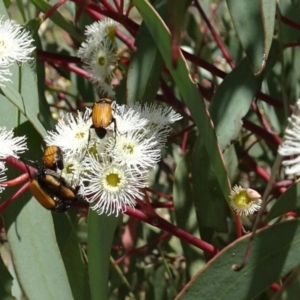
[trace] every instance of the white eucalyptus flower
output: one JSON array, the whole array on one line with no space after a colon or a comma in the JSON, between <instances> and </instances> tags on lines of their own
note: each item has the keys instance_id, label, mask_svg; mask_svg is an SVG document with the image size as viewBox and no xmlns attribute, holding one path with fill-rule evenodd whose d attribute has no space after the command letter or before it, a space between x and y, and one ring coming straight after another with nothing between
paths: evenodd
<instances>
[{"instance_id":1,"label":"white eucalyptus flower","mask_svg":"<svg viewBox=\"0 0 300 300\"><path fill-rule=\"evenodd\" d=\"M147 103L143 104L139 103L135 103L134 107L133 108L134 110L140 112L142 118L145 118L149 120L149 123L152 123L161 126L174 123L174 122L179 120L183 117L178 113L174 111L171 107L165 107L162 105L153 103L149 104Z\"/></svg>"},{"instance_id":2,"label":"white eucalyptus flower","mask_svg":"<svg viewBox=\"0 0 300 300\"><path fill-rule=\"evenodd\" d=\"M146 128L146 126L149 122L149 120L141 117L141 113L133 108L129 106L125 105L120 106L115 103L117 102L113 102L112 106L114 113L114 117L116 120L118 131L121 135L128 132L132 131L136 131L145 132Z\"/></svg>"},{"instance_id":3,"label":"white eucalyptus flower","mask_svg":"<svg viewBox=\"0 0 300 300\"><path fill-rule=\"evenodd\" d=\"M66 155L71 157L77 155L85 155L87 150L89 139L89 134L92 123L90 116L91 114L91 110L87 108L84 113L78 112L78 114L75 118L71 113L66 114L64 118L59 120L58 124L56 126L56 131L48 131L48 135L45 139L46 145L55 145L61 148Z\"/></svg>"},{"instance_id":4,"label":"white eucalyptus flower","mask_svg":"<svg viewBox=\"0 0 300 300\"><path fill-rule=\"evenodd\" d=\"M25 62L31 59L30 54L36 47L32 46L33 40L30 35L28 31L20 25L11 20L5 20L3 15L0 19L0 66L7 66L15 62Z\"/></svg>"},{"instance_id":5,"label":"white eucalyptus flower","mask_svg":"<svg viewBox=\"0 0 300 300\"><path fill-rule=\"evenodd\" d=\"M82 167L82 159L80 155L76 155L72 157L68 156L64 159L64 167L62 171L61 172L61 176L69 183L73 186L77 186L80 185L82 173L83 172Z\"/></svg>"},{"instance_id":6,"label":"white eucalyptus flower","mask_svg":"<svg viewBox=\"0 0 300 300\"><path fill-rule=\"evenodd\" d=\"M100 81L95 78L92 78L91 80L93 84L96 91L101 95L105 97L112 98L116 97L115 96L114 86L104 81Z\"/></svg>"},{"instance_id":7,"label":"white eucalyptus flower","mask_svg":"<svg viewBox=\"0 0 300 300\"><path fill-rule=\"evenodd\" d=\"M135 103L132 109L140 113L140 117L148 120L148 123L146 127L148 131L150 136L154 136L160 148L167 142L167 138L171 130L170 125L176 121L182 119L182 116L178 113L174 111L171 107L165 107L159 104L153 104L155 103L149 104L147 103L143 104L139 103Z\"/></svg>"},{"instance_id":8,"label":"white eucalyptus flower","mask_svg":"<svg viewBox=\"0 0 300 300\"><path fill-rule=\"evenodd\" d=\"M97 211L100 214L105 213L109 215L114 214L118 215L121 212L126 211L126 206L134 207L136 198L143 199L143 193L139 190L144 187L145 187L144 178L133 169L129 169L127 165L121 165L112 161L112 158L108 156L103 156L99 159L90 155L85 159L83 167L86 171L85 177L83 180L86 186L82 189L82 192L87 199L87 201L94 204L93 209Z\"/></svg>"},{"instance_id":9,"label":"white eucalyptus flower","mask_svg":"<svg viewBox=\"0 0 300 300\"><path fill-rule=\"evenodd\" d=\"M230 203L231 205L238 215L243 216L247 216L252 214L260 209L262 201L259 193L252 189L246 189L240 186L236 185L232 188L230 195L230 199L231 199Z\"/></svg>"},{"instance_id":10,"label":"white eucalyptus flower","mask_svg":"<svg viewBox=\"0 0 300 300\"><path fill-rule=\"evenodd\" d=\"M82 57L81 58L83 62L84 69L89 72L91 76L90 80L94 83L100 84L103 82L109 82L113 76L113 72L117 62L116 50L115 48L108 39L104 39L96 45L93 43L87 44L86 51L89 54Z\"/></svg>"},{"instance_id":11,"label":"white eucalyptus flower","mask_svg":"<svg viewBox=\"0 0 300 300\"><path fill-rule=\"evenodd\" d=\"M296 104L294 112L288 120L288 125L285 131L283 141L279 147L278 152L281 156L286 157L282 163L285 167L285 173L288 175L300 175L300 118L298 114L300 110L300 99Z\"/></svg>"},{"instance_id":12,"label":"white eucalyptus flower","mask_svg":"<svg viewBox=\"0 0 300 300\"><path fill-rule=\"evenodd\" d=\"M0 151L0 159L4 159L10 156L12 156L16 158L20 157L18 155L24 152L27 148L26 141L26 137L24 136L18 137L14 137L13 131L7 131L5 127L0 127L0 146L1 144Z\"/></svg>"},{"instance_id":13,"label":"white eucalyptus flower","mask_svg":"<svg viewBox=\"0 0 300 300\"><path fill-rule=\"evenodd\" d=\"M90 73L90 81L94 84L97 91L102 95L110 97L114 97L115 94L111 82L114 75L114 71L117 64L117 46L115 40L115 32L117 23L109 19L103 19L105 20L96 22L86 27L85 34L87 37L86 42L82 43L78 51L78 55L83 62L83 68Z\"/></svg>"},{"instance_id":14,"label":"white eucalyptus flower","mask_svg":"<svg viewBox=\"0 0 300 300\"><path fill-rule=\"evenodd\" d=\"M108 38L113 42L114 42L115 32L115 30L118 25L118 23L111 19L107 18L103 19L105 20L98 21L93 23L93 24L86 26L85 35L87 36L88 40L98 39L100 38L105 39L103 38Z\"/></svg>"},{"instance_id":15,"label":"white eucalyptus flower","mask_svg":"<svg viewBox=\"0 0 300 300\"><path fill-rule=\"evenodd\" d=\"M6 186L6 185L2 183L5 182L7 179L6 174L7 168L5 167L5 163L1 161L0 164L0 192L1 194L4 190Z\"/></svg>"},{"instance_id":16,"label":"white eucalyptus flower","mask_svg":"<svg viewBox=\"0 0 300 300\"><path fill-rule=\"evenodd\" d=\"M153 138L148 139L145 134L141 134L140 132L136 131L132 131L125 134L119 134L115 141L113 138L109 139L108 144L108 149L112 149L111 154L116 162L122 164L127 164L131 168L136 170L142 172L147 169L153 168L156 163L160 161L161 157L161 153L160 149L156 149L157 145L157 141Z\"/></svg>"}]
</instances>

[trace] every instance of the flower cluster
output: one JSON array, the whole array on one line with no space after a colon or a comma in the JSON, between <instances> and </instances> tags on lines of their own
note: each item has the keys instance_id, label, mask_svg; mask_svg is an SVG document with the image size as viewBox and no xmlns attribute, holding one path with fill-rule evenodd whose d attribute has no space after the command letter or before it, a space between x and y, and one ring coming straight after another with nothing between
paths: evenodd
<instances>
[{"instance_id":1,"label":"flower cluster","mask_svg":"<svg viewBox=\"0 0 300 300\"><path fill-rule=\"evenodd\" d=\"M91 82L95 84L95 87L103 93L103 96L114 97L114 92L111 85L111 80L113 76L113 72L117 62L117 48L115 40L115 31L117 23L109 19L105 19L105 20L93 23L93 24L86 27L85 36L86 34L86 42L82 43L78 51L78 55L81 59L83 61L84 67L89 73Z\"/></svg>"},{"instance_id":2,"label":"flower cluster","mask_svg":"<svg viewBox=\"0 0 300 300\"><path fill-rule=\"evenodd\" d=\"M27 150L26 142L26 138L25 136L19 137L14 137L13 132L11 131L7 131L5 127L0 127L0 146L1 144L0 151L0 160L4 160L5 159L9 156L14 156L12 157L18 158L20 153L22 153L26 150Z\"/></svg>"},{"instance_id":3,"label":"flower cluster","mask_svg":"<svg viewBox=\"0 0 300 300\"><path fill-rule=\"evenodd\" d=\"M232 207L238 215L243 216L247 216L252 214L260 209L262 201L261 199L261 195L259 193L252 189L247 188L247 189L237 185L235 185L232 189L230 195L230 202Z\"/></svg>"},{"instance_id":4,"label":"flower cluster","mask_svg":"<svg viewBox=\"0 0 300 300\"><path fill-rule=\"evenodd\" d=\"M5 173L6 169L5 164L3 161L4 160L9 156L14 156L12 157L18 158L20 154L27 150L26 142L26 138L25 136L19 137L14 137L13 132L11 131L7 131L5 127L0 127L0 146L1 144L0 151L0 192L2 192L3 191L5 186L1 183L5 181L6 181L6 177Z\"/></svg>"},{"instance_id":5,"label":"flower cluster","mask_svg":"<svg viewBox=\"0 0 300 300\"><path fill-rule=\"evenodd\" d=\"M3 15L0 19L0 87L4 87L6 85L3 83L11 80L7 77L11 75L9 68L14 62L25 62L32 58L28 55L36 48L32 44L33 40L30 35L30 33L18 24L11 20L5 20Z\"/></svg>"},{"instance_id":6,"label":"flower cluster","mask_svg":"<svg viewBox=\"0 0 300 300\"><path fill-rule=\"evenodd\" d=\"M65 165L62 176L71 179L81 186L80 192L89 202L94 204L93 208L100 214L105 213L109 214L113 213L117 215L121 211L126 210L126 206L134 206L137 199L143 199L143 189L146 185L149 172L161 158L161 148L165 145L167 136L170 131L170 124L180 119L180 115L173 110L159 105L147 105L136 104L131 107L124 105L120 106L114 103L112 107L114 120L106 129L107 133L102 139L98 137L94 129L90 128L92 124L91 117L91 109L86 109L85 113L78 113L78 117L68 114L57 123L56 130L49 133L45 140L47 145L55 145L61 148L66 158Z\"/></svg>"},{"instance_id":7,"label":"flower cluster","mask_svg":"<svg viewBox=\"0 0 300 300\"><path fill-rule=\"evenodd\" d=\"M282 157L287 157L282 163L285 167L285 173L288 175L300 175L300 118L299 114L300 110L300 100L298 100L295 106L294 112L288 120L288 126L285 131L283 141L278 150L278 152Z\"/></svg>"}]
</instances>

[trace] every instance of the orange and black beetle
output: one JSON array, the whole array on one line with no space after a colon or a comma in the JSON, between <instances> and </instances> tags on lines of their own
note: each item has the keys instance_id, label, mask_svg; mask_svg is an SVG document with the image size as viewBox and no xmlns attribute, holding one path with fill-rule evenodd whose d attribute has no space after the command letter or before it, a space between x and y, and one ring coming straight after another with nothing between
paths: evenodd
<instances>
[{"instance_id":1,"label":"orange and black beetle","mask_svg":"<svg viewBox=\"0 0 300 300\"><path fill-rule=\"evenodd\" d=\"M59 174L53 170L43 167L39 168L33 178L27 165L25 164L28 172L31 178L30 185L30 190L32 194L41 205L45 208L55 212L64 212L70 207L72 203L83 199L78 194L79 186L74 188Z\"/></svg>"},{"instance_id":2,"label":"orange and black beetle","mask_svg":"<svg viewBox=\"0 0 300 300\"><path fill-rule=\"evenodd\" d=\"M44 150L43 159L45 167L51 169L55 171L57 171L57 169L62 170L64 167L63 159L63 155L62 151L58 146L52 145L50 146L49 146Z\"/></svg>"},{"instance_id":3,"label":"orange and black beetle","mask_svg":"<svg viewBox=\"0 0 300 300\"><path fill-rule=\"evenodd\" d=\"M113 116L112 99L106 98L101 98L95 103L93 107L91 117L92 115L92 124L91 128L94 128L97 135L100 139L102 139L106 136L107 132L107 127L112 123L114 123L114 131L116 135L116 121L114 117Z\"/></svg>"}]
</instances>

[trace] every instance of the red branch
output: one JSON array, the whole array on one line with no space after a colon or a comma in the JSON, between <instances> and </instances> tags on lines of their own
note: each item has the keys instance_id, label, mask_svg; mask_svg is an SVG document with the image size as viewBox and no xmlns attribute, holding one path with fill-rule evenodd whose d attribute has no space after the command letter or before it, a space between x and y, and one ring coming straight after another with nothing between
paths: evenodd
<instances>
[{"instance_id":1,"label":"red branch","mask_svg":"<svg viewBox=\"0 0 300 300\"><path fill-rule=\"evenodd\" d=\"M125 214L134 217L151 225L159 228L166 231L180 239L184 240L189 243L202 250L212 255L215 255L220 251L212 245L200 239L181 229L168 222L157 215L150 215L145 213L141 211L130 207L126 207L126 211Z\"/></svg>"}]
</instances>

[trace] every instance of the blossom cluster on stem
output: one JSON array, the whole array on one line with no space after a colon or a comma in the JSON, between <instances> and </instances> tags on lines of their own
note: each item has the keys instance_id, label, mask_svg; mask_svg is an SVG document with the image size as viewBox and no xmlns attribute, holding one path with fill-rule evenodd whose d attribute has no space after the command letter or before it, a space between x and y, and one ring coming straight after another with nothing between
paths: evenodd
<instances>
[{"instance_id":1,"label":"blossom cluster on stem","mask_svg":"<svg viewBox=\"0 0 300 300\"><path fill-rule=\"evenodd\" d=\"M117 63L117 47L115 39L115 30L117 26L117 23L110 19L105 19L102 21L95 22L85 28L86 42L82 43L78 51L78 55L81 59L85 70L89 72L90 76L90 80L98 91L102 93L103 96L113 97L115 93L114 92L111 83L113 76L113 72Z\"/></svg>"},{"instance_id":2,"label":"blossom cluster on stem","mask_svg":"<svg viewBox=\"0 0 300 300\"><path fill-rule=\"evenodd\" d=\"M5 188L5 184L2 183L7 180L5 171L6 173L5 159L10 156L17 158L19 158L19 155L24 152L27 148L26 141L26 137L24 136L18 137L14 137L13 131L9 131L4 127L0 127L0 146L1 144L0 151L0 194Z\"/></svg>"},{"instance_id":3,"label":"blossom cluster on stem","mask_svg":"<svg viewBox=\"0 0 300 300\"><path fill-rule=\"evenodd\" d=\"M5 82L10 81L9 76L11 77L10 66L16 62L19 63L25 62L31 59L30 55L35 48L33 45L33 40L30 35L29 31L24 28L12 20L5 20L5 16L1 16L0 19L0 87L5 87Z\"/></svg>"},{"instance_id":4,"label":"blossom cluster on stem","mask_svg":"<svg viewBox=\"0 0 300 300\"><path fill-rule=\"evenodd\" d=\"M79 193L83 195L88 202L93 203L93 208L100 214L104 213L117 215L128 207L134 207L137 199L143 200L144 194L143 188L147 186L149 172L161 158L161 148L165 145L167 136L171 130L170 124L180 119L180 115L173 110L156 104L148 105L136 104L132 106L118 105L114 102L112 106L114 121L106 128L107 132L104 138L99 138L92 127L91 111L88 107L84 112L78 112L77 116L68 113L63 119L59 120L55 131L50 131L45 139L46 145L56 145L62 149L65 159L65 167L62 171L62 176L80 187Z\"/></svg>"}]
</instances>

